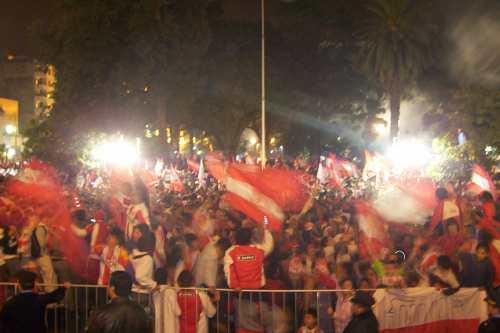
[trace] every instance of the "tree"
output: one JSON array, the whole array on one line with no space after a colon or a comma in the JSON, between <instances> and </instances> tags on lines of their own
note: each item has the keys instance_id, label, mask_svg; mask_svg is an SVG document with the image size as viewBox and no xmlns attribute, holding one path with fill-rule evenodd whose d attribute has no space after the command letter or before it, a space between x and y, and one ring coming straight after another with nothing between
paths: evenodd
<instances>
[{"instance_id":1,"label":"tree","mask_svg":"<svg viewBox=\"0 0 500 333\"><path fill-rule=\"evenodd\" d=\"M432 38L434 30L434 25L429 19L431 12L428 7L429 1L401 0L372 0L366 6L366 18L361 21L356 37L359 43L358 61L363 71L377 80L383 89L389 100L391 119L391 138L396 138L399 130L398 126L400 111L400 104L407 84L412 83L430 63Z\"/></svg>"},{"instance_id":2,"label":"tree","mask_svg":"<svg viewBox=\"0 0 500 333\"><path fill-rule=\"evenodd\" d=\"M67 121L63 125L57 121L57 117L51 117L47 120L54 131L53 135L70 141L73 136L92 131L114 132L118 131L132 135L143 135L145 123L154 124L161 134L158 139L163 143L166 124L178 126L190 117L192 103L196 98L199 67L210 41L210 31L206 20L208 0L188 0L178 1L144 0L140 1L124 0L68 0L59 3L59 7L54 13L54 18L49 25L37 24L34 29L40 52L36 57L57 67L56 105L53 114L63 115ZM36 136L36 129L41 127L36 127L30 133Z\"/></svg>"}]
</instances>

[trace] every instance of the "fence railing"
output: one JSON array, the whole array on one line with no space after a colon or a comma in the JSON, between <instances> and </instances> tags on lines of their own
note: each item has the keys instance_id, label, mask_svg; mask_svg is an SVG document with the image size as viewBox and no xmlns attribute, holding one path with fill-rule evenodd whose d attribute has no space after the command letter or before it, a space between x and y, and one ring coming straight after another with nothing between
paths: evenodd
<instances>
[{"instance_id":1,"label":"fence railing","mask_svg":"<svg viewBox=\"0 0 500 333\"><path fill-rule=\"evenodd\" d=\"M310 309L314 309L317 315L319 326L324 332L335 332L334 324L341 325L340 321L335 321L329 308L334 307L337 299L354 291L334 289L326 290L248 290L236 291L231 289L179 288L161 286L150 293L139 294L135 293L131 297L143 306L151 319L154 331L163 333L174 332L172 325L176 320L173 309L170 305L178 304L181 308L199 315L199 320L192 324L197 326L197 332L210 332L225 333L238 332L239 327L249 331L267 333L287 333L296 332L303 324L304 312ZM59 303L50 305L46 312L46 324L50 333L75 333L84 332L89 320L92 311L104 305L109 301L105 286L75 284L66 290L65 298ZM15 283L0 283L0 293L2 305L7 297L13 296L20 291ZM189 295L195 295L199 301L182 304L183 299L187 302L187 298L182 298L180 291L185 292ZM181 316L178 321L179 326L189 324L181 320L188 320ZM208 300L213 304L213 308L207 307ZM195 309L189 308L188 304L194 304ZM195 308L202 303L203 309Z\"/></svg>"}]
</instances>

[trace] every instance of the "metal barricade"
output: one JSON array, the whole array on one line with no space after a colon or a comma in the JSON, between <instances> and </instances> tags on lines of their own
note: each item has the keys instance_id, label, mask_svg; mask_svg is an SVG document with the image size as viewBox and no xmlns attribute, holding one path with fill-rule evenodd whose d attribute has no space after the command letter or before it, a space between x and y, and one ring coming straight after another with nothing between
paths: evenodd
<instances>
[{"instance_id":1,"label":"metal barricade","mask_svg":"<svg viewBox=\"0 0 500 333\"><path fill-rule=\"evenodd\" d=\"M238 291L226 289L186 288L181 289L172 287L160 286L149 294L132 293L132 299L144 307L152 322L154 332L170 332L173 328L168 326L177 319L178 325L194 325L198 328L203 327L201 331L208 332L226 333L237 332L240 327L252 331L282 333L295 332L302 326L304 313L311 308L316 311L320 327L326 332L333 331L332 319L327 312L336 292L343 292L339 290L246 290ZM109 301L105 286L78 284L72 284L62 301L56 304L50 304L46 311L46 323L49 333L75 333L84 332L89 320L92 311L104 305ZM6 299L15 295L20 291L16 283L0 283L0 301L3 305ZM200 319L193 323L185 321L194 318L187 315L177 317L170 308L165 307L169 301L174 308L176 304L187 312L191 311ZM39 288L42 293L45 285L41 284ZM194 302L188 303L190 297L194 297ZM167 316L176 316L172 322Z\"/></svg>"},{"instance_id":2,"label":"metal barricade","mask_svg":"<svg viewBox=\"0 0 500 333\"><path fill-rule=\"evenodd\" d=\"M89 318L92 311L104 305L108 302L105 286L77 284L72 284L70 288L66 290L65 296L61 302L48 305L46 310L45 317L48 332L55 333L75 333L84 332ZM18 285L14 283L0 283L0 302L2 306L7 299L16 295L19 291ZM38 284L37 286L42 294L43 288L48 285ZM61 287L64 285L51 285L51 287Z\"/></svg>"}]
</instances>

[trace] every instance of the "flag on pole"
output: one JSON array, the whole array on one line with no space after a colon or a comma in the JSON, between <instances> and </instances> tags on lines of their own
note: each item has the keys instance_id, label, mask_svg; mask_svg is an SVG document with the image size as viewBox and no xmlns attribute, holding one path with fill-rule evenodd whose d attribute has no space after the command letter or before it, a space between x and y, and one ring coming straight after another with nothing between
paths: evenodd
<instances>
[{"instance_id":1,"label":"flag on pole","mask_svg":"<svg viewBox=\"0 0 500 333\"><path fill-rule=\"evenodd\" d=\"M74 272L81 275L85 274L86 257L85 253L88 253L88 245L72 231L72 219L63 189L59 183L56 170L49 165L39 161L32 161L21 170L17 177L9 182L6 187L6 193L22 198L25 201L29 201L30 208L34 208L34 213L38 219L43 220L51 232L52 239L50 243L57 243L61 245L60 249L66 258L70 266Z\"/></svg>"},{"instance_id":2,"label":"flag on pole","mask_svg":"<svg viewBox=\"0 0 500 333\"><path fill-rule=\"evenodd\" d=\"M308 198L307 193L307 188L302 181L302 175L296 172L281 169L267 168L263 170L257 165L251 165L231 163L225 164L219 160L211 159L207 161L207 166L210 173L225 185L227 191L224 197L225 201L235 209L245 214L260 224L264 221L264 217L267 216L270 228L274 230L279 230L282 221L284 220L286 211L295 212L299 212L303 207Z\"/></svg>"},{"instance_id":3,"label":"flag on pole","mask_svg":"<svg viewBox=\"0 0 500 333\"><path fill-rule=\"evenodd\" d=\"M177 192L184 192L185 188L184 189L184 185L181 180L177 173L177 170L171 164L170 169L170 187L172 191Z\"/></svg>"},{"instance_id":4,"label":"flag on pole","mask_svg":"<svg viewBox=\"0 0 500 333\"><path fill-rule=\"evenodd\" d=\"M206 178L204 164L203 159L201 159L200 162L198 172L198 184L200 188L202 187L206 187Z\"/></svg>"},{"instance_id":5,"label":"flag on pole","mask_svg":"<svg viewBox=\"0 0 500 333\"><path fill-rule=\"evenodd\" d=\"M477 164L473 165L473 169L470 183L468 185L468 190L478 195L482 192L486 191L490 192L496 201L496 189L492 179L487 171Z\"/></svg>"},{"instance_id":6,"label":"flag on pole","mask_svg":"<svg viewBox=\"0 0 500 333\"><path fill-rule=\"evenodd\" d=\"M316 177L319 183L319 184L323 185L327 183L329 178L329 174L325 166L323 166L323 161L320 160L318 168Z\"/></svg>"},{"instance_id":7,"label":"flag on pole","mask_svg":"<svg viewBox=\"0 0 500 333\"><path fill-rule=\"evenodd\" d=\"M353 205L355 206L358 223L361 232L360 243L360 253L363 257L368 258L380 259L390 246L390 241L386 233L385 222L383 218L379 215L377 211L370 206L367 202L362 201L358 201Z\"/></svg>"},{"instance_id":8,"label":"flag on pole","mask_svg":"<svg viewBox=\"0 0 500 333\"><path fill-rule=\"evenodd\" d=\"M403 182L399 181L393 181L389 183L382 189L378 193L377 197L373 202L373 206L382 217L387 221L397 223L410 223L423 225L432 214L437 204L435 198L435 184L429 179L411 179Z\"/></svg>"}]
</instances>

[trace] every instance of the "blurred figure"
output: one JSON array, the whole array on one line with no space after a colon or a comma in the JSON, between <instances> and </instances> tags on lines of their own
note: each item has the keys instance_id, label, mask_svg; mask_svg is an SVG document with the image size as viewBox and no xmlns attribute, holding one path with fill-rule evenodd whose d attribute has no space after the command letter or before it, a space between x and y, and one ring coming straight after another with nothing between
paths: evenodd
<instances>
[{"instance_id":1,"label":"blurred figure","mask_svg":"<svg viewBox=\"0 0 500 333\"><path fill-rule=\"evenodd\" d=\"M245 228L241 228L237 230L235 237L236 241L236 245L228 249L225 254L224 261L224 270L228 286L235 289L260 289L266 284L263 264L265 256L271 252L273 247L273 241L272 236L268 230L265 230L264 240L263 244L255 245L251 243L252 233L250 229Z\"/></svg>"},{"instance_id":2,"label":"blurred figure","mask_svg":"<svg viewBox=\"0 0 500 333\"><path fill-rule=\"evenodd\" d=\"M45 325L45 311L48 304L59 302L64 298L66 288L70 285L65 283L65 288L59 288L47 294L37 294L35 284L36 274L30 271L22 270L17 274L17 279L20 289L20 293L7 301L0 313L0 327L4 328L4 333L18 333L22 332L39 333L44 333L48 331Z\"/></svg>"},{"instance_id":3,"label":"blurred figure","mask_svg":"<svg viewBox=\"0 0 500 333\"><path fill-rule=\"evenodd\" d=\"M155 318L155 333L179 333L179 317L181 314L181 309L177 301L177 296L176 291L171 287L174 285L173 280L173 269L166 270L162 268L158 270L155 275L157 283L160 285L158 289L153 292L153 299Z\"/></svg>"},{"instance_id":4,"label":"blurred figure","mask_svg":"<svg viewBox=\"0 0 500 333\"><path fill-rule=\"evenodd\" d=\"M207 317L211 318L215 315L216 309L206 293L192 289L181 289L194 287L194 279L192 275L189 271L183 271L180 275L177 282L180 288L181 288L177 294L177 301L181 310L181 314L179 318L180 333L208 333L208 321ZM218 294L215 299L218 301Z\"/></svg>"},{"instance_id":5,"label":"blurred figure","mask_svg":"<svg viewBox=\"0 0 500 333\"><path fill-rule=\"evenodd\" d=\"M318 326L317 314L315 309L309 309L305 314L303 319L304 325L298 331L298 333L323 333L323 332Z\"/></svg>"},{"instance_id":6,"label":"blurred figure","mask_svg":"<svg viewBox=\"0 0 500 333\"><path fill-rule=\"evenodd\" d=\"M108 295L111 299L110 303L95 311L90 317L87 330L88 333L116 333L120 332L135 333L151 332L151 324L147 315L142 307L135 302L130 300L130 296L133 283L131 276L127 272L121 271L115 271L110 275L108 290Z\"/></svg>"},{"instance_id":7,"label":"blurred figure","mask_svg":"<svg viewBox=\"0 0 500 333\"><path fill-rule=\"evenodd\" d=\"M369 292L357 291L354 297L351 299L353 316L351 320L343 332L344 333L379 333L379 327L377 319L372 311L372 307L375 303L375 301Z\"/></svg>"},{"instance_id":8,"label":"blurred figure","mask_svg":"<svg viewBox=\"0 0 500 333\"><path fill-rule=\"evenodd\" d=\"M485 321L480 324L478 331L478 333L496 333L500 332L500 288L495 288L497 289L492 289L488 290L487 298L485 300L488 305L488 312L489 318Z\"/></svg>"}]
</instances>

